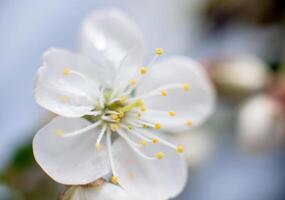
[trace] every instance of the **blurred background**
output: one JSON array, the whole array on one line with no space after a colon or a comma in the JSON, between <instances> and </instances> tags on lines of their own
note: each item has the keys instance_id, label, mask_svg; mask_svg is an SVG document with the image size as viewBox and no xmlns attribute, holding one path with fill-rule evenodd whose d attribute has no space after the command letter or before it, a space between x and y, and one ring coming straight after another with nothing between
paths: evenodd
<instances>
[{"instance_id":1,"label":"blurred background","mask_svg":"<svg viewBox=\"0 0 285 200\"><path fill-rule=\"evenodd\" d=\"M41 63L42 53L52 46L77 50L77 41L80 24L86 15L95 9L115 7L124 11L138 24L145 35L149 50L159 47L164 47L166 55L181 54L193 57L202 63L216 88L218 97L216 111L203 126L176 138L186 147L190 174L188 184L177 200L281 200L285 199L285 78L285 0L275 0L150 0L139 1L127 0L83 0L45 0L0 0L0 86L0 200L47 200L56 199L61 187L44 174L35 162L32 153L31 141L37 130L54 116L37 105L33 99L32 90L36 72Z\"/></svg>"}]
</instances>

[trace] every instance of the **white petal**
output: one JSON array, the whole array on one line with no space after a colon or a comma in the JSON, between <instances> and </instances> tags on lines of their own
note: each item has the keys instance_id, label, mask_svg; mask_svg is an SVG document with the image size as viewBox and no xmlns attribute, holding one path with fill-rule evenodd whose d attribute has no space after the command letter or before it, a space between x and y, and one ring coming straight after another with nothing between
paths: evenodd
<instances>
[{"instance_id":1,"label":"white petal","mask_svg":"<svg viewBox=\"0 0 285 200\"><path fill-rule=\"evenodd\" d=\"M129 79L133 76L135 71L143 62L145 52L143 36L137 27L127 16L115 9L110 9L112 10L98 11L91 14L84 22L81 34L81 52L97 60L102 58L107 70L111 73L111 69L107 68L111 66L114 68L121 80ZM114 75L108 78L110 79L114 78Z\"/></svg>"},{"instance_id":2,"label":"white petal","mask_svg":"<svg viewBox=\"0 0 285 200\"><path fill-rule=\"evenodd\" d=\"M96 78L99 76L98 69L95 64L88 59L65 50L57 49L52 49L44 54L44 62L42 67L38 70L37 79L35 85L34 93L36 100L40 105L53 112L68 117L79 117L94 108L95 102L98 96L98 82ZM69 70L72 72L68 75L64 75L64 70Z\"/></svg>"},{"instance_id":3,"label":"white petal","mask_svg":"<svg viewBox=\"0 0 285 200\"><path fill-rule=\"evenodd\" d=\"M72 197L71 200L139 200L139 199L129 194L127 191L116 185L108 183L104 183L103 185L92 187L78 187L76 188Z\"/></svg>"},{"instance_id":4,"label":"white petal","mask_svg":"<svg viewBox=\"0 0 285 200\"><path fill-rule=\"evenodd\" d=\"M122 138L118 138L113 145L115 155L114 158L115 165L119 180L120 185L128 191L132 192L134 195L138 194L142 196L143 198L148 200L167 199L174 197L180 193L186 184L187 176L187 167L184 158L178 155L176 151L167 147L158 144L145 147L145 153L154 156L156 153L161 151L165 153L164 159L160 160L147 160L141 157L131 149L128 145Z\"/></svg>"},{"instance_id":5,"label":"white petal","mask_svg":"<svg viewBox=\"0 0 285 200\"><path fill-rule=\"evenodd\" d=\"M55 134L57 130L62 130L65 134L88 126L90 123L83 119L66 118L62 117L56 117L47 125L37 132L33 140L33 150L35 158L38 163L47 174L56 181L63 184L72 185L85 184L94 181L110 172L108 161L106 158L106 152L104 148L99 151L96 151L95 145L99 130L95 129L87 132L83 134L70 137L61 137Z\"/></svg>"},{"instance_id":6,"label":"white petal","mask_svg":"<svg viewBox=\"0 0 285 200\"><path fill-rule=\"evenodd\" d=\"M163 128L174 131L182 131L187 129L186 121L191 120L194 125L198 125L207 118L214 108L214 94L212 86L202 66L198 63L187 57L172 57L153 66L145 77L140 83L137 90L138 96L147 92L166 85L178 83L181 84L181 88L168 91L168 96L165 97L161 95L146 98L145 101L147 108L157 110L167 111L165 114L159 114L145 113L144 116L152 121L160 122ZM190 83L190 91L186 92L183 90L182 83ZM176 112L176 117L170 117L167 113L170 111Z\"/></svg>"}]
</instances>

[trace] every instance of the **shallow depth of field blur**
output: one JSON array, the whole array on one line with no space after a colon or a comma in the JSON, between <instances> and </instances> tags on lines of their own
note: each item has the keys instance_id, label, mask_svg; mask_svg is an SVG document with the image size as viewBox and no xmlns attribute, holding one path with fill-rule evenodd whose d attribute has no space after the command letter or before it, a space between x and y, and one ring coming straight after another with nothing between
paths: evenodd
<instances>
[{"instance_id":1,"label":"shallow depth of field blur","mask_svg":"<svg viewBox=\"0 0 285 200\"><path fill-rule=\"evenodd\" d=\"M175 199L180 200L285 200L285 68L285 2L281 0L160 0L153 1L115 0L104 1L100 0L51 0L47 1L25 0L1 0L0 5L0 132L0 200L47 200L56 199L62 188L45 174L35 162L32 153L31 141L35 132L54 116L36 104L32 96L33 83L37 70L41 63L41 54L50 47L60 47L76 51L80 24L86 15L94 10L114 7L122 10L137 23L145 35L150 54L157 47L164 47L167 56L177 54L187 55L201 62L207 71L217 91L217 104L215 112L203 126L178 137L177 140L185 146L189 167L189 181L182 194Z\"/></svg>"}]
</instances>

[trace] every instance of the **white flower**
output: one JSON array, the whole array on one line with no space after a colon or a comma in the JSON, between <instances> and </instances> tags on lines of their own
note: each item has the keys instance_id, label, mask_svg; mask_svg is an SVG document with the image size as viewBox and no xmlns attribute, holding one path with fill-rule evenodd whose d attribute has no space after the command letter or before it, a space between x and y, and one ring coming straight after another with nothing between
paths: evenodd
<instances>
[{"instance_id":1,"label":"white flower","mask_svg":"<svg viewBox=\"0 0 285 200\"><path fill-rule=\"evenodd\" d=\"M212 77L217 86L221 91L223 93L229 96L241 97L263 89L268 84L269 78L267 69L268 68L265 62L259 58L253 55L243 54L245 55L237 55L233 57L222 60L219 60L211 71L212 73Z\"/></svg>"},{"instance_id":2,"label":"white flower","mask_svg":"<svg viewBox=\"0 0 285 200\"><path fill-rule=\"evenodd\" d=\"M278 105L272 97L264 95L258 95L248 99L241 107L238 117L238 135L239 143L247 150L263 150L267 148L276 146L279 142L282 134L281 132L283 123L282 116L280 109Z\"/></svg>"},{"instance_id":3,"label":"white flower","mask_svg":"<svg viewBox=\"0 0 285 200\"><path fill-rule=\"evenodd\" d=\"M184 159L178 153L183 153L183 147L170 143L160 135L159 129L169 131L176 132L188 129L193 125L200 124L210 113L213 109L213 90L202 67L190 58L178 56L167 59L159 63L154 62L164 51L160 48L156 49L156 55L150 63L143 67L144 51L143 37L136 27L126 16L115 10L96 12L87 18L82 28L80 53L76 54L60 49L52 49L45 53L43 65L38 72L34 93L37 102L47 109L59 115L35 135L33 142L33 147L35 159L47 174L58 182L69 185L87 184L112 172L112 182L118 182L123 188L136 194L143 194L146 199L165 199L177 195L183 188L186 181L187 171Z\"/></svg>"}]
</instances>

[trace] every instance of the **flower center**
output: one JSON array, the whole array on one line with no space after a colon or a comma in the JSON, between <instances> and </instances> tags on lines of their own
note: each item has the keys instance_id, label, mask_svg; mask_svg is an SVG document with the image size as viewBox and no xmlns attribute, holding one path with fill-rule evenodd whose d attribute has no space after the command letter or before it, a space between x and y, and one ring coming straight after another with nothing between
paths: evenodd
<instances>
[{"instance_id":1,"label":"flower center","mask_svg":"<svg viewBox=\"0 0 285 200\"><path fill-rule=\"evenodd\" d=\"M93 115L86 115L82 117L93 123L98 122L96 121L101 121L103 125L107 124L110 128L112 131L116 131L118 125L130 111L134 110L132 109L143 107L143 101L139 99L132 101L129 100L130 95L121 96L118 98L112 98L114 90L110 89L105 89L102 93L102 97L98 100L97 100L95 108L91 111L95 114Z\"/></svg>"}]
</instances>

